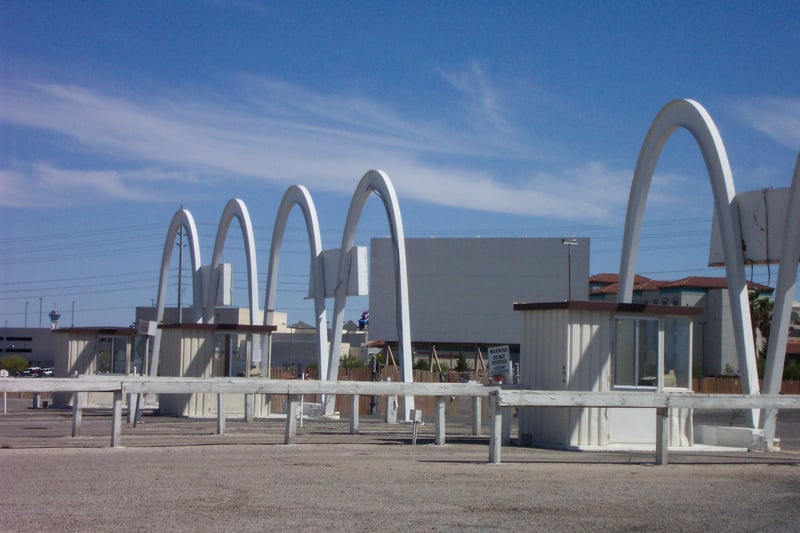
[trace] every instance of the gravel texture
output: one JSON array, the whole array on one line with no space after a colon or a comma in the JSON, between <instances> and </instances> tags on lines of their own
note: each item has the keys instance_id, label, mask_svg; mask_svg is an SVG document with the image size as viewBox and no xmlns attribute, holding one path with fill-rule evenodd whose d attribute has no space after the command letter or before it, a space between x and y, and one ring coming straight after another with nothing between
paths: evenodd
<instances>
[{"instance_id":1,"label":"gravel texture","mask_svg":"<svg viewBox=\"0 0 800 533\"><path fill-rule=\"evenodd\" d=\"M121 449L109 449L110 418L107 413L86 413L81 437L71 439L69 411L35 410L16 404L0 420L0 531L588 531L800 531L800 443L797 416L782 416L778 434L785 439L781 453L716 452L672 452L668 466L653 466L654 453L595 453L504 447L501 465L488 465L488 436L470 437L468 420L448 424L448 445L433 446L433 424L422 426L417 447L410 445L411 428L404 424L388 426L374 418L363 417L361 435L348 435L348 421L305 421L294 446L283 446L283 421L274 419L252 422L228 421L226 435L214 435L215 422L147 416L136 428L124 425Z\"/></svg>"}]
</instances>

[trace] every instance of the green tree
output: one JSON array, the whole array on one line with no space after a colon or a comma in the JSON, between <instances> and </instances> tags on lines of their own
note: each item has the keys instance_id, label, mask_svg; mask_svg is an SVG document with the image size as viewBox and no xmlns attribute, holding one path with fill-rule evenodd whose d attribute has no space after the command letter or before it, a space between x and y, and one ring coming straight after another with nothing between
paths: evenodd
<instances>
[{"instance_id":1,"label":"green tree","mask_svg":"<svg viewBox=\"0 0 800 533\"><path fill-rule=\"evenodd\" d=\"M456 363L455 370L459 372L466 372L471 370L471 369L463 353L459 353Z\"/></svg>"},{"instance_id":2,"label":"green tree","mask_svg":"<svg viewBox=\"0 0 800 533\"><path fill-rule=\"evenodd\" d=\"M17 371L21 372L28 368L29 364L28 360L18 355L14 354L4 357L0 362L0 369L4 369L8 371L10 375L15 375Z\"/></svg>"},{"instance_id":3,"label":"green tree","mask_svg":"<svg viewBox=\"0 0 800 533\"><path fill-rule=\"evenodd\" d=\"M365 368L367 363L355 357L348 357L341 358L340 363L340 368L347 369Z\"/></svg>"},{"instance_id":4,"label":"green tree","mask_svg":"<svg viewBox=\"0 0 800 533\"><path fill-rule=\"evenodd\" d=\"M430 370L430 366L429 362L425 359L419 359L413 364L413 369L418 370L428 371Z\"/></svg>"}]
</instances>

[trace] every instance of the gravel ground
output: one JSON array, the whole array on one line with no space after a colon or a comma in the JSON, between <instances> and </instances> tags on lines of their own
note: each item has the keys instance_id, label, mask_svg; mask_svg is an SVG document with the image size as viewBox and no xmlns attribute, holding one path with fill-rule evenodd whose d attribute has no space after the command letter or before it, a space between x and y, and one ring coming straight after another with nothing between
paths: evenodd
<instances>
[{"instance_id":1,"label":"gravel ground","mask_svg":"<svg viewBox=\"0 0 800 533\"><path fill-rule=\"evenodd\" d=\"M12 402L8 415L0 415L0 531L399 531L800 531L800 415L781 415L779 430L784 450L777 453L716 452L671 452L669 466L654 466L652 453L591 453L505 447L501 465L488 465L488 437L470 437L468 420L448 422L448 445L433 446L433 424L422 426L418 446L410 446L410 427L403 424L389 426L374 418L363 417L361 435L348 435L348 422L305 421L294 446L282 446L284 422L275 419L252 422L228 421L226 435L214 435L215 421L145 417L143 425L123 427L123 448L109 449L110 418L107 413L86 413L80 438L68 438L71 426L69 411L33 410ZM710 413L707 420L730 419L730 413Z\"/></svg>"}]
</instances>

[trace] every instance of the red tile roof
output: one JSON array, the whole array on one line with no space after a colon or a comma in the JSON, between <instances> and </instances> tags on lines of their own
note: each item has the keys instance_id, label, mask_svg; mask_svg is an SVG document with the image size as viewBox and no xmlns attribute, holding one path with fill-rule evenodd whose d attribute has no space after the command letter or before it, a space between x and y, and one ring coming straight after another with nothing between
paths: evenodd
<instances>
[{"instance_id":1,"label":"red tile roof","mask_svg":"<svg viewBox=\"0 0 800 533\"><path fill-rule=\"evenodd\" d=\"M663 282L661 288L689 288L712 289L720 289L727 288L727 279L722 277L689 276L675 281L667 282ZM774 289L765 285L752 282L747 282L748 289L757 291L761 293L772 293Z\"/></svg>"},{"instance_id":2,"label":"red tile roof","mask_svg":"<svg viewBox=\"0 0 800 533\"><path fill-rule=\"evenodd\" d=\"M671 281L664 281L654 280L641 276L636 275L634 283L633 291L653 291L668 288L722 289L727 287L727 279L723 277L714 277L690 276L679 280ZM590 277L590 283L603 283L614 278L614 281L605 286L591 291L592 295L611 294L616 294L618 290L618 280L619 276L616 274L600 274ZM757 291L760 293L772 293L774 289L765 285L752 282L747 282L748 289Z\"/></svg>"},{"instance_id":3,"label":"red tile roof","mask_svg":"<svg viewBox=\"0 0 800 533\"><path fill-rule=\"evenodd\" d=\"M619 274L615 273L602 273L591 276L589 279L590 284L614 284L619 282ZM646 281L650 281L650 278L645 277L637 274L634 279L634 284L642 283Z\"/></svg>"}]
</instances>

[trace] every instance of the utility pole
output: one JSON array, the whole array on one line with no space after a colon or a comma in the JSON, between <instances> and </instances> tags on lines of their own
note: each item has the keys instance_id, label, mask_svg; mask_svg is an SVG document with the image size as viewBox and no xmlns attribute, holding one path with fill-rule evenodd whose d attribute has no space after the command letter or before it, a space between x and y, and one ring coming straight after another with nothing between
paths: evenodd
<instances>
[{"instance_id":1,"label":"utility pole","mask_svg":"<svg viewBox=\"0 0 800 533\"><path fill-rule=\"evenodd\" d=\"M42 326L42 302L43 298L41 297L39 297L39 328L43 327Z\"/></svg>"}]
</instances>

